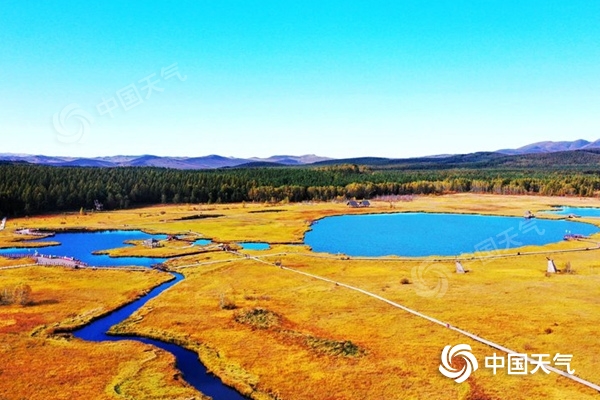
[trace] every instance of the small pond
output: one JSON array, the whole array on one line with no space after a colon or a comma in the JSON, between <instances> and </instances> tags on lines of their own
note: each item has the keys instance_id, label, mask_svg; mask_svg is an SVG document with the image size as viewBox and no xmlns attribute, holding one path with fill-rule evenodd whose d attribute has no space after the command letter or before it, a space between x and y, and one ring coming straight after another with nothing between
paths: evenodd
<instances>
[{"instance_id":1,"label":"small pond","mask_svg":"<svg viewBox=\"0 0 600 400\"><path fill-rule=\"evenodd\" d=\"M248 242L246 243L237 243L245 250L268 250L271 246L267 243L259 242Z\"/></svg>"}]
</instances>

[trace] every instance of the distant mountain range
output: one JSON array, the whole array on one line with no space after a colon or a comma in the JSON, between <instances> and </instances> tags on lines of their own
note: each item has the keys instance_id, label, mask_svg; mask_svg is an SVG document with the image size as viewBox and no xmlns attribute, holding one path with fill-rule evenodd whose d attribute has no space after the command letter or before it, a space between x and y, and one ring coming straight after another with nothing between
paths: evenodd
<instances>
[{"instance_id":1,"label":"distant mountain range","mask_svg":"<svg viewBox=\"0 0 600 400\"><path fill-rule=\"evenodd\" d=\"M555 142L549 141L533 143L516 149L503 149L493 152L485 152L457 155L437 155L433 156L403 159L397 159L370 157L339 159L309 155L298 156L284 155L273 156L266 158L235 158L213 155L198 157L164 157L151 155L133 156L118 156L87 158L55 157L40 155L14 154L0 154L0 161L9 162L21 162L54 166L107 167L158 167L180 169L208 169L237 167L241 168L277 166L326 165L349 163L371 165L404 167L408 168L417 166L424 167L431 165L459 167L468 165L472 166L483 165L503 165L522 166L532 163L552 163L545 154L556 153L557 160L566 160L569 166L580 162L591 163L597 163L600 151L600 140L592 142L581 140ZM590 154L581 154L577 157L566 157L558 153L567 152L586 152ZM517 157L531 155L526 161Z\"/></svg>"},{"instance_id":2,"label":"distant mountain range","mask_svg":"<svg viewBox=\"0 0 600 400\"><path fill-rule=\"evenodd\" d=\"M531 144L515 149L504 149L496 151L498 153L510 155L537 154L542 153L551 153L555 152L579 150L600 149L600 139L593 142L586 141L588 140L579 139L574 141L561 141L557 142L547 141L539 142Z\"/></svg>"},{"instance_id":3,"label":"distant mountain range","mask_svg":"<svg viewBox=\"0 0 600 400\"><path fill-rule=\"evenodd\" d=\"M39 155L15 154L0 154L0 160L4 161L21 162L54 166L102 167L159 167L179 169L210 169L231 167L250 166L303 165L330 160L330 158L313 155L293 156L288 155L272 156L268 158L252 158L246 159L225 157L217 155L212 155L200 157L163 157L151 155L133 156L118 156L87 158L61 157L55 157Z\"/></svg>"}]
</instances>

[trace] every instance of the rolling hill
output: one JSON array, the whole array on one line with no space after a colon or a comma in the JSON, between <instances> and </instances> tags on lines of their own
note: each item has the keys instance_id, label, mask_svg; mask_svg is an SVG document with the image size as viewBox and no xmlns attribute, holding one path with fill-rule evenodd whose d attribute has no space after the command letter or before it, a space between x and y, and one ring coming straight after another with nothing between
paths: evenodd
<instances>
[{"instance_id":1,"label":"rolling hill","mask_svg":"<svg viewBox=\"0 0 600 400\"><path fill-rule=\"evenodd\" d=\"M550 141L546 141L534 143L515 149L504 149L496 151L498 153L510 155L547 153L578 150L583 150L600 149L600 139L593 142L586 141L588 140L579 139L574 141L560 141L556 142Z\"/></svg>"},{"instance_id":2,"label":"rolling hill","mask_svg":"<svg viewBox=\"0 0 600 400\"><path fill-rule=\"evenodd\" d=\"M199 170L223 168L244 168L302 166L315 166L320 167L344 164L366 165L379 169L440 169L463 168L564 168L587 167L595 169L600 165L600 140L592 142L582 139L578 140L554 142L550 141L538 142L515 149L505 149L492 152L479 152L466 154L444 155L401 159L377 157L361 157L341 159L335 159L313 155L294 156L290 155L277 155L266 158L237 158L212 155L197 157L165 157L152 155L130 156L115 156L88 158L64 157L54 157L42 155L12 154L0 154L0 162L21 162L53 166L104 167L155 167L185 170Z\"/></svg>"},{"instance_id":3,"label":"rolling hill","mask_svg":"<svg viewBox=\"0 0 600 400\"><path fill-rule=\"evenodd\" d=\"M103 167L156 167L193 170L200 169L210 169L232 167L247 165L258 165L254 163L266 163L263 165L305 165L320 161L329 160L329 158L314 155L292 156L287 155L281 156L273 156L265 159L253 158L248 159L225 157L217 155L211 155L199 157L164 157L152 155L132 156L121 156L86 158L64 157L55 157L40 155L12 154L0 154L0 161L13 162L24 162L35 164L54 166Z\"/></svg>"}]
</instances>

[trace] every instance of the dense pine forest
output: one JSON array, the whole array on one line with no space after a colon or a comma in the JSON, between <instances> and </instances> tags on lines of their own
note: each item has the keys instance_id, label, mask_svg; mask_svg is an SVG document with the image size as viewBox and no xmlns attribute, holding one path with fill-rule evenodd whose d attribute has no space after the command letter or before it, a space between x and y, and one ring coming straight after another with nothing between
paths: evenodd
<instances>
[{"instance_id":1,"label":"dense pine forest","mask_svg":"<svg viewBox=\"0 0 600 400\"><path fill-rule=\"evenodd\" d=\"M93 209L95 199L103 203L106 209L121 209L147 204L172 203L288 202L342 200L352 198L360 199L388 195L436 194L470 192L475 193L561 195L576 196L595 196L600 194L600 175L594 170L538 168L500 169L492 167L484 168L396 169L389 166L361 166L354 164L301 167L248 168L194 171L154 168L110 168L54 167L25 164L0 164L0 216L30 215L47 212Z\"/></svg>"}]
</instances>

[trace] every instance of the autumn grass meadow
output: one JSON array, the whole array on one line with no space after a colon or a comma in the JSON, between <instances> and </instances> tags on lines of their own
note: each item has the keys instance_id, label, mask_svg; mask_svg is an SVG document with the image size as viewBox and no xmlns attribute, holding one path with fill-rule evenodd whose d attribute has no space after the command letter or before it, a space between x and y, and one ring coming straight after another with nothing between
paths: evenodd
<instances>
[{"instance_id":1,"label":"autumn grass meadow","mask_svg":"<svg viewBox=\"0 0 600 400\"><path fill-rule=\"evenodd\" d=\"M346 287L295 273L305 272L363 289L522 353L573 354L572 366L578 376L600 385L600 342L596 334L600 321L600 236L596 235L588 242L574 241L491 253L460 255L468 274L455 274L454 257L403 258L360 258L314 253L302 242L305 233L317 219L333 215L369 213L436 212L521 216L528 210L537 213L560 204L583 207L600 206L596 199L461 194L457 195L416 197L410 202L373 202L370 208L351 209L342 203L195 205L163 205L114 212L51 215L10 220L7 230L0 232L0 247L26 245L13 233L16 226L56 231L72 229L96 230L141 229L150 233L178 234L182 239L152 250L139 243L125 249L107 249L112 256L179 256L166 262L167 268L185 274L184 280L152 300L129 319L112 329L114 334L136 334L178 343L197 352L202 362L225 382L254 399L597 399L599 393L554 373L512 377L501 371L496 375L484 367L484 357L500 352L444 327ZM77 394L94 393L95 398L186 398L201 395L177 379L171 355L138 343L91 343L50 334L57 328L77 324L127 302L169 277L166 273L28 267L0 271L0 287L26 283L32 288L33 304L0 306L3 364L0 368L0 398L78 398ZM481 366L463 385L439 374L440 355L445 345L469 343ZM191 245L196 238L205 238L237 250L231 252ZM247 241L269 242L269 251L239 251L238 243ZM552 257L561 270L570 264L573 272L546 276L546 256ZM0 259L0 268L22 261ZM65 397L48 397L50 393L65 393ZM595 219L581 220L599 225Z\"/></svg>"}]
</instances>

